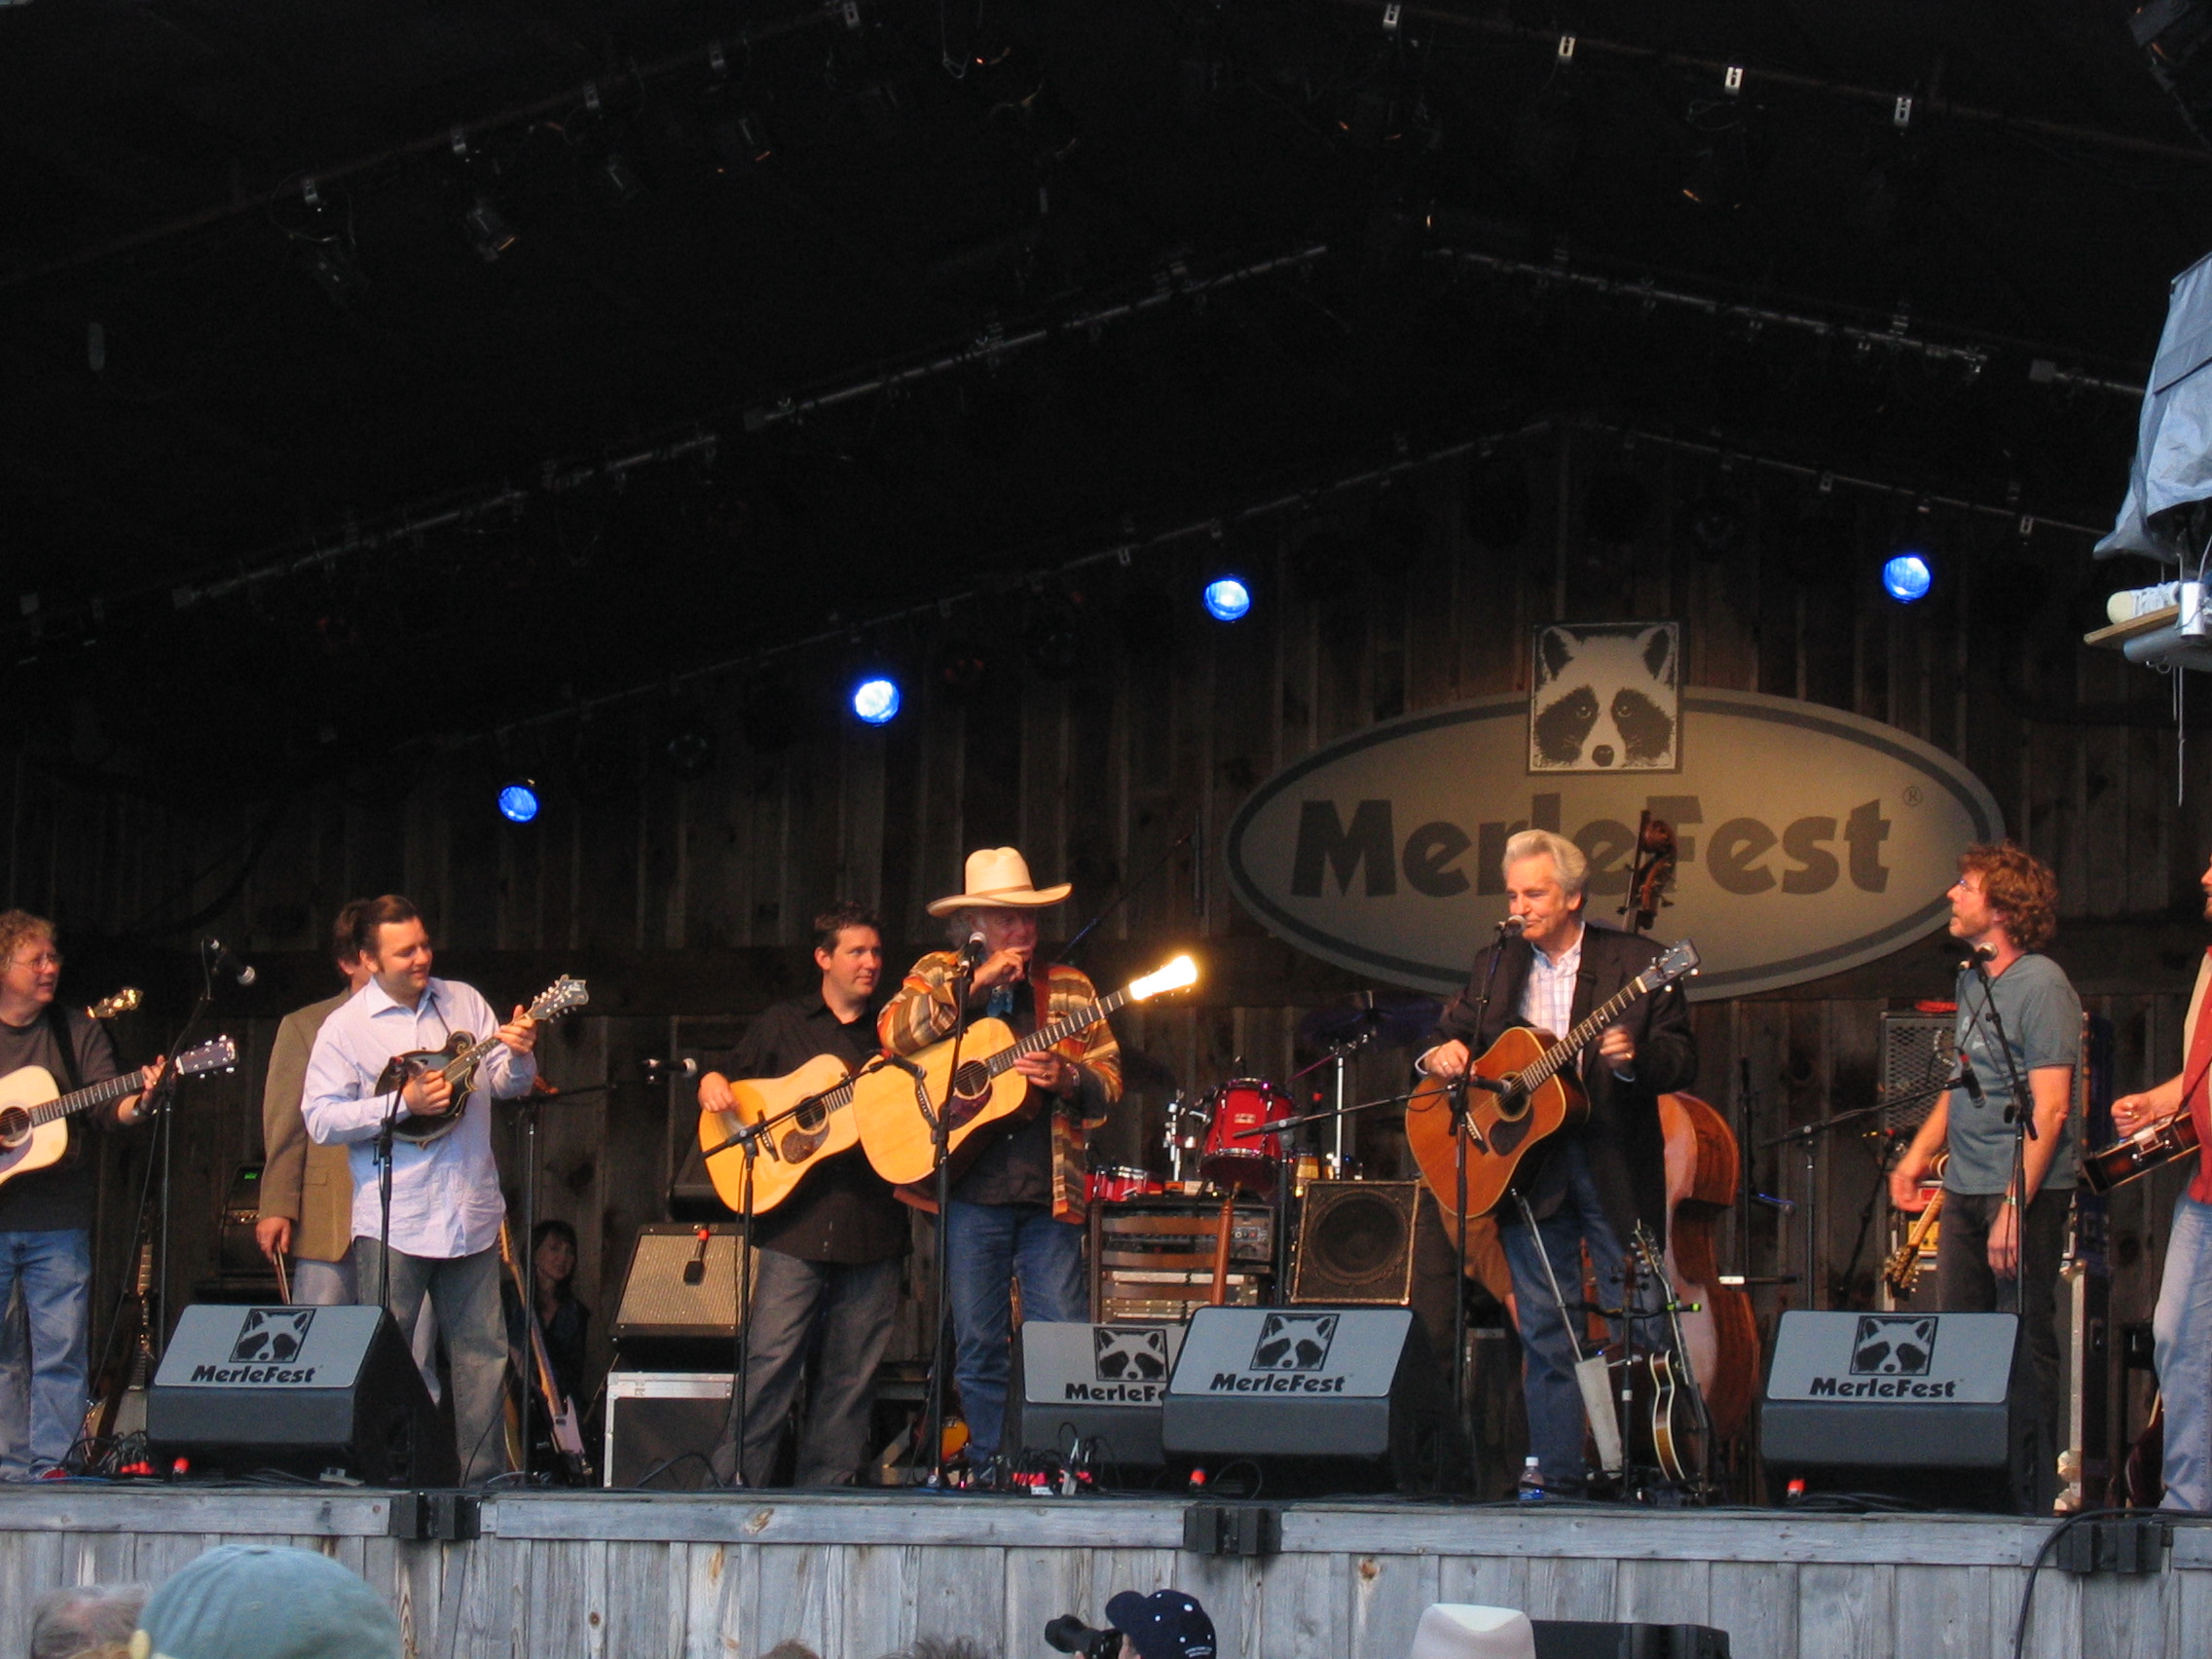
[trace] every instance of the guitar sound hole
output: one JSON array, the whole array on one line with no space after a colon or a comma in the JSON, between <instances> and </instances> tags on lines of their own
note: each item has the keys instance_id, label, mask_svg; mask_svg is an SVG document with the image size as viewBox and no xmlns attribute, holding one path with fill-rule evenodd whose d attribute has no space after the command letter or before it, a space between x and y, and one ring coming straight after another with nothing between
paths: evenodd
<instances>
[{"instance_id":1,"label":"guitar sound hole","mask_svg":"<svg viewBox=\"0 0 2212 1659\"><path fill-rule=\"evenodd\" d=\"M987 1066L981 1061L969 1061L961 1064L954 1077L954 1093L962 1099L971 1100L978 1099L989 1091L990 1082Z\"/></svg>"},{"instance_id":2,"label":"guitar sound hole","mask_svg":"<svg viewBox=\"0 0 2212 1659\"><path fill-rule=\"evenodd\" d=\"M12 1149L20 1144L29 1137L32 1127L28 1113L23 1108L10 1107L0 1111L0 1145Z\"/></svg>"},{"instance_id":3,"label":"guitar sound hole","mask_svg":"<svg viewBox=\"0 0 2212 1659\"><path fill-rule=\"evenodd\" d=\"M800 1107L793 1122L801 1129L811 1131L819 1128L825 1122L828 1116L827 1109L818 1101Z\"/></svg>"},{"instance_id":4,"label":"guitar sound hole","mask_svg":"<svg viewBox=\"0 0 2212 1659\"><path fill-rule=\"evenodd\" d=\"M1498 1120L1504 1123L1517 1123L1528 1115L1530 1105L1530 1096L1520 1089L1510 1089L1497 1094L1495 1098L1495 1113Z\"/></svg>"}]
</instances>

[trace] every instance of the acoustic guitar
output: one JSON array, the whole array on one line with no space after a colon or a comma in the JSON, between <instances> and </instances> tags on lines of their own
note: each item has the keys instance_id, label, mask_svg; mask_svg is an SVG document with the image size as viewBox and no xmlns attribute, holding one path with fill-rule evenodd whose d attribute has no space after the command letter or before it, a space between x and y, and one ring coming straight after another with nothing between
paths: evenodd
<instances>
[{"instance_id":1,"label":"acoustic guitar","mask_svg":"<svg viewBox=\"0 0 2212 1659\"><path fill-rule=\"evenodd\" d=\"M948 1158L956 1156L981 1129L1015 1113L1027 1096L1029 1081L1012 1068L1022 1055L1041 1052L1099 1023L1123 1006L1196 983L1197 967L1186 954L1113 994L1019 1038L1001 1020L986 1017L972 1022L960 1042L957 1076L952 1071L954 1039L946 1038L907 1057L893 1056L879 1069L858 1075L852 1106L866 1155L878 1173L895 1186L920 1182L934 1171L933 1124L940 1110L949 1113Z\"/></svg>"},{"instance_id":2,"label":"acoustic guitar","mask_svg":"<svg viewBox=\"0 0 2212 1659\"><path fill-rule=\"evenodd\" d=\"M396 1117L391 1128L395 1137L421 1145L432 1143L447 1135L462 1121L481 1061L499 1041L497 1032L480 1040L464 1031L452 1033L446 1045L438 1049L405 1051L389 1058L373 1090L378 1095L398 1091L416 1078L441 1074L452 1088L447 1110L437 1113L407 1112ZM587 982L565 975L535 998L525 1012L535 1023L548 1023L589 1003Z\"/></svg>"},{"instance_id":3,"label":"acoustic guitar","mask_svg":"<svg viewBox=\"0 0 2212 1659\"><path fill-rule=\"evenodd\" d=\"M1700 959L1693 943L1686 939L1669 947L1657 961L1561 1038L1528 1027L1509 1028L1469 1067L1466 1102L1467 1214L1488 1215L1504 1199L1529 1153L1559 1130L1587 1119L1588 1100L1572 1069L1582 1052L1636 1003L1695 972ZM1429 1077L1409 1097L1404 1127L1423 1179L1448 1214L1456 1213L1456 1180L1450 1084Z\"/></svg>"},{"instance_id":4,"label":"acoustic guitar","mask_svg":"<svg viewBox=\"0 0 2212 1659\"><path fill-rule=\"evenodd\" d=\"M753 1161L752 1211L763 1215L781 1203L817 1168L861 1141L857 1115L846 1109L853 1101L857 1085L843 1061L823 1053L779 1079L732 1081L732 1110L701 1113L699 1130L702 1150L721 1146L733 1132L790 1112L792 1116L757 1140L758 1155ZM745 1212L746 1156L736 1149L706 1161L718 1197L733 1213Z\"/></svg>"},{"instance_id":5,"label":"acoustic guitar","mask_svg":"<svg viewBox=\"0 0 2212 1659\"><path fill-rule=\"evenodd\" d=\"M68 1116L124 1100L145 1088L139 1071L133 1068L117 1077L62 1095L51 1074L39 1066L25 1066L0 1079L0 1184L55 1163L68 1148ZM171 1069L178 1078L236 1068L239 1053L233 1040L224 1035L178 1055Z\"/></svg>"}]
</instances>

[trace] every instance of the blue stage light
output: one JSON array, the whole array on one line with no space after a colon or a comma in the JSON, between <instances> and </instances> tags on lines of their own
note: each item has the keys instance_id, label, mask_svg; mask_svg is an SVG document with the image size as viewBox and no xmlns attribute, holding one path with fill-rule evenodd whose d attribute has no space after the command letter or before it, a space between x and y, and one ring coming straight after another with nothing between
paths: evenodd
<instances>
[{"instance_id":1,"label":"blue stage light","mask_svg":"<svg viewBox=\"0 0 2212 1659\"><path fill-rule=\"evenodd\" d=\"M1208 583L1203 594L1205 608L1212 617L1225 623L1238 621L1247 614L1252 603L1249 588L1239 577L1223 576Z\"/></svg>"},{"instance_id":2,"label":"blue stage light","mask_svg":"<svg viewBox=\"0 0 2212 1659\"><path fill-rule=\"evenodd\" d=\"M851 704L855 716L863 721L874 725L886 724L897 716L902 704L902 694L896 682L887 676L870 676L857 683L852 691Z\"/></svg>"},{"instance_id":3,"label":"blue stage light","mask_svg":"<svg viewBox=\"0 0 2212 1659\"><path fill-rule=\"evenodd\" d=\"M532 823L540 812L540 800L534 782L528 779L517 779L502 785L497 796L498 809L502 817L517 825Z\"/></svg>"},{"instance_id":4,"label":"blue stage light","mask_svg":"<svg viewBox=\"0 0 2212 1659\"><path fill-rule=\"evenodd\" d=\"M1907 551L1891 556L1882 569L1882 585L1890 597L1901 604L1912 604L1926 597L1932 588L1933 571L1927 557L1919 552Z\"/></svg>"}]
</instances>

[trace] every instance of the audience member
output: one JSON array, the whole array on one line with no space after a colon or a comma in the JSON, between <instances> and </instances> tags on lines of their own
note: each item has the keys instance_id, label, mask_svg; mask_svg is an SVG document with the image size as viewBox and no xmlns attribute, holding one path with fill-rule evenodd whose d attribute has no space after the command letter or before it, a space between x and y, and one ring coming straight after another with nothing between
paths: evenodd
<instances>
[{"instance_id":1,"label":"audience member","mask_svg":"<svg viewBox=\"0 0 2212 1659\"><path fill-rule=\"evenodd\" d=\"M28 1651L29 1659L124 1659L149 1591L143 1584L69 1586L45 1592L33 1604Z\"/></svg>"},{"instance_id":2,"label":"audience member","mask_svg":"<svg viewBox=\"0 0 2212 1659\"><path fill-rule=\"evenodd\" d=\"M154 1591L146 1603L138 1634L132 1638L132 1659L400 1659L400 1634L391 1608L358 1575L322 1554L282 1545L223 1545L204 1553Z\"/></svg>"}]
</instances>

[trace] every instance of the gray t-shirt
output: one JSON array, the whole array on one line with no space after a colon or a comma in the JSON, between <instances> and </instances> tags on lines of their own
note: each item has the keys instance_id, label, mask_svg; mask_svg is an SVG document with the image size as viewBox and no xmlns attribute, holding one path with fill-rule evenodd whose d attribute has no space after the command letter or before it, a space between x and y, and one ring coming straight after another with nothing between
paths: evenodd
<instances>
[{"instance_id":1,"label":"gray t-shirt","mask_svg":"<svg viewBox=\"0 0 2212 1659\"><path fill-rule=\"evenodd\" d=\"M1970 969L1959 973L1956 1045L1961 1060L1971 1062L1985 1097L1978 1107L1961 1087L1948 1094L1948 1161L1943 1179L1944 1190L1967 1195L2001 1195L2010 1184L2016 1127L2005 1120L2012 1096L2011 1072L2000 1048L1979 977ZM2065 975L2047 956L2025 954L1994 980L1990 989L2014 1064L2027 1088L2034 1069L2076 1064L2082 1033L2083 1006ZM2043 1185L2044 1190L2072 1188L2077 1182L2076 1123L2070 1111Z\"/></svg>"}]
</instances>

